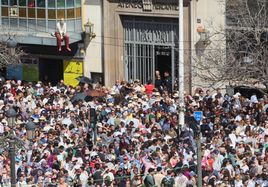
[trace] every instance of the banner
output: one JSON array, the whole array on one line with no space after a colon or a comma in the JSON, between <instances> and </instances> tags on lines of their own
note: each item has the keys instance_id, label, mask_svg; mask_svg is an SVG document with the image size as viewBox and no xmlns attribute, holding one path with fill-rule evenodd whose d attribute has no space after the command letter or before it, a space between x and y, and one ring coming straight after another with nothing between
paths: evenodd
<instances>
[{"instance_id":1,"label":"banner","mask_svg":"<svg viewBox=\"0 0 268 187\"><path fill-rule=\"evenodd\" d=\"M23 80L23 69L22 64L17 64L15 65L9 65L7 68L6 74L7 78L8 79Z\"/></svg>"},{"instance_id":2,"label":"banner","mask_svg":"<svg viewBox=\"0 0 268 187\"><path fill-rule=\"evenodd\" d=\"M23 64L23 80L28 81L38 81L39 79L39 72L38 65L36 64Z\"/></svg>"},{"instance_id":3,"label":"banner","mask_svg":"<svg viewBox=\"0 0 268 187\"><path fill-rule=\"evenodd\" d=\"M28 81L38 81L39 79L39 72L38 65L36 64L26 64L20 63L22 64L10 65L7 67L7 71L6 73L7 79L23 80Z\"/></svg>"},{"instance_id":4,"label":"banner","mask_svg":"<svg viewBox=\"0 0 268 187\"><path fill-rule=\"evenodd\" d=\"M64 82L66 85L77 86L79 82L78 82L76 78L80 76L83 76L83 62L79 61L71 60L69 61L64 61L64 68L63 66L64 74Z\"/></svg>"}]
</instances>

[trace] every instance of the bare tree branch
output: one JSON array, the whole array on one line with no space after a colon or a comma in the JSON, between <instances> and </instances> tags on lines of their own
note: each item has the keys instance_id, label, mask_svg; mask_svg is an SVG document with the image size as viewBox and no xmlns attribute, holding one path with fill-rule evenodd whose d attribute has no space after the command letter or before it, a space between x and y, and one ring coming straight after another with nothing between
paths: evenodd
<instances>
[{"instance_id":1,"label":"bare tree branch","mask_svg":"<svg viewBox=\"0 0 268 187\"><path fill-rule=\"evenodd\" d=\"M196 62L194 67L197 71L197 76L207 83L213 85L222 82L249 84L261 83L268 89L268 66L267 62L268 58L268 1L258 0L227 0L226 5L226 28L216 32L211 33L211 37L209 38L212 42L209 46L205 48L203 53L197 55Z\"/></svg>"}]
</instances>

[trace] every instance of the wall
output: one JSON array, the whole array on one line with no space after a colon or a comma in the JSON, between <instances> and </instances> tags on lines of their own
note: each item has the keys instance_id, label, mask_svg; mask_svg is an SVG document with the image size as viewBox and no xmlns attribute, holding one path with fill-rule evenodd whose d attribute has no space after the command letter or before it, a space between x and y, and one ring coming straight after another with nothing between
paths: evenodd
<instances>
[{"instance_id":1,"label":"wall","mask_svg":"<svg viewBox=\"0 0 268 187\"><path fill-rule=\"evenodd\" d=\"M158 6L150 11L143 10L141 0L129 1L131 0L104 0L104 30L104 67L105 84L109 86L113 85L117 79L120 80L124 79L123 47L124 43L123 34L123 28L120 16L130 15L131 16L152 16L157 17L178 18L178 9L173 6L169 6L170 3L178 3L174 0L164 0L152 1L162 4L164 8L159 10ZM185 6L184 11L184 20L185 26L184 30L185 32L184 37L186 42L185 46L189 48L190 34L189 15L189 8ZM185 56L186 67L189 65L189 57ZM185 73L189 73L189 68L185 67ZM190 87L186 85L187 89Z\"/></svg>"},{"instance_id":2,"label":"wall","mask_svg":"<svg viewBox=\"0 0 268 187\"><path fill-rule=\"evenodd\" d=\"M90 22L94 24L94 32L97 36L93 39L91 41L87 47L85 56L84 61L84 75L90 77L90 73L92 72L97 73L102 73L102 44L103 40L102 35L102 25L101 4L101 0L83 0L83 10L82 8L83 14L83 26L89 20Z\"/></svg>"},{"instance_id":3,"label":"wall","mask_svg":"<svg viewBox=\"0 0 268 187\"><path fill-rule=\"evenodd\" d=\"M198 70L194 68L196 62L197 64L198 62L196 54L195 45L199 40L200 36L197 31L197 27L200 25L204 26L205 29L210 32L210 35L214 34L217 30L223 32L225 27L225 1L223 0L192 0L191 3L191 40L192 62L192 83L193 87L192 90L193 90L198 87L204 87L209 88L198 76L197 78L198 72ZM213 45L209 45L212 46L216 46L211 50L216 50L220 46L224 48L225 50L225 41L216 36L211 38L210 39ZM197 23L197 19L201 19L201 23Z\"/></svg>"}]
</instances>

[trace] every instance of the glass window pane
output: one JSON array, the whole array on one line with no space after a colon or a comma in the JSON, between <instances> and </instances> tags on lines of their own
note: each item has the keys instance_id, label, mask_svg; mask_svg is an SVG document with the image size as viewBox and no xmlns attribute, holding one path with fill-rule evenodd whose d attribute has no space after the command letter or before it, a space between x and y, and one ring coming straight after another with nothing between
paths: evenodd
<instances>
[{"instance_id":1,"label":"glass window pane","mask_svg":"<svg viewBox=\"0 0 268 187\"><path fill-rule=\"evenodd\" d=\"M65 0L57 0L57 8L65 8Z\"/></svg>"},{"instance_id":2,"label":"glass window pane","mask_svg":"<svg viewBox=\"0 0 268 187\"><path fill-rule=\"evenodd\" d=\"M75 0L76 4L75 6L77 7L81 7L81 0Z\"/></svg>"},{"instance_id":3,"label":"glass window pane","mask_svg":"<svg viewBox=\"0 0 268 187\"><path fill-rule=\"evenodd\" d=\"M56 19L56 11L51 9L51 11L49 8L48 13L48 19Z\"/></svg>"},{"instance_id":4,"label":"glass window pane","mask_svg":"<svg viewBox=\"0 0 268 187\"><path fill-rule=\"evenodd\" d=\"M8 5L8 0L2 0L2 5Z\"/></svg>"},{"instance_id":5,"label":"glass window pane","mask_svg":"<svg viewBox=\"0 0 268 187\"><path fill-rule=\"evenodd\" d=\"M75 17L74 14L75 16L74 11L75 13L74 9L67 9L67 18L74 18Z\"/></svg>"},{"instance_id":6,"label":"glass window pane","mask_svg":"<svg viewBox=\"0 0 268 187\"><path fill-rule=\"evenodd\" d=\"M17 27L18 25L18 19L16 18L10 18L10 26L13 27Z\"/></svg>"},{"instance_id":7,"label":"glass window pane","mask_svg":"<svg viewBox=\"0 0 268 187\"><path fill-rule=\"evenodd\" d=\"M19 8L19 17L26 17L26 8Z\"/></svg>"},{"instance_id":8,"label":"glass window pane","mask_svg":"<svg viewBox=\"0 0 268 187\"><path fill-rule=\"evenodd\" d=\"M67 31L70 32L74 32L75 28L75 21L73 20L67 20L66 27L67 25Z\"/></svg>"},{"instance_id":9,"label":"glass window pane","mask_svg":"<svg viewBox=\"0 0 268 187\"><path fill-rule=\"evenodd\" d=\"M37 20L37 31L45 31L46 29L46 21L44 20Z\"/></svg>"},{"instance_id":10,"label":"glass window pane","mask_svg":"<svg viewBox=\"0 0 268 187\"><path fill-rule=\"evenodd\" d=\"M57 10L57 19L65 18L65 10L63 9L59 9L61 10Z\"/></svg>"},{"instance_id":11,"label":"glass window pane","mask_svg":"<svg viewBox=\"0 0 268 187\"><path fill-rule=\"evenodd\" d=\"M2 16L8 16L8 8L6 7L2 7L1 12L2 12Z\"/></svg>"},{"instance_id":12,"label":"glass window pane","mask_svg":"<svg viewBox=\"0 0 268 187\"><path fill-rule=\"evenodd\" d=\"M55 8L55 0L48 0L48 7L51 8Z\"/></svg>"},{"instance_id":13,"label":"glass window pane","mask_svg":"<svg viewBox=\"0 0 268 187\"><path fill-rule=\"evenodd\" d=\"M74 0L67 0L67 7L74 7Z\"/></svg>"},{"instance_id":14,"label":"glass window pane","mask_svg":"<svg viewBox=\"0 0 268 187\"><path fill-rule=\"evenodd\" d=\"M35 8L28 8L28 17L33 18L35 18Z\"/></svg>"},{"instance_id":15,"label":"glass window pane","mask_svg":"<svg viewBox=\"0 0 268 187\"><path fill-rule=\"evenodd\" d=\"M35 7L35 0L28 0L28 7Z\"/></svg>"},{"instance_id":16,"label":"glass window pane","mask_svg":"<svg viewBox=\"0 0 268 187\"><path fill-rule=\"evenodd\" d=\"M36 20L34 19L29 19L28 22L28 29L31 30L36 30Z\"/></svg>"},{"instance_id":17,"label":"glass window pane","mask_svg":"<svg viewBox=\"0 0 268 187\"><path fill-rule=\"evenodd\" d=\"M19 0L19 6L26 6L26 0Z\"/></svg>"},{"instance_id":18,"label":"glass window pane","mask_svg":"<svg viewBox=\"0 0 268 187\"><path fill-rule=\"evenodd\" d=\"M20 30L26 30L27 28L27 20L25 19L19 19L19 24Z\"/></svg>"},{"instance_id":19,"label":"glass window pane","mask_svg":"<svg viewBox=\"0 0 268 187\"><path fill-rule=\"evenodd\" d=\"M76 8L76 18L80 18L81 16L81 8Z\"/></svg>"},{"instance_id":20,"label":"glass window pane","mask_svg":"<svg viewBox=\"0 0 268 187\"><path fill-rule=\"evenodd\" d=\"M49 20L48 23L48 32L55 32L56 28L56 21L54 20Z\"/></svg>"},{"instance_id":21,"label":"glass window pane","mask_svg":"<svg viewBox=\"0 0 268 187\"><path fill-rule=\"evenodd\" d=\"M10 0L10 5L12 6L17 5L17 0Z\"/></svg>"},{"instance_id":22,"label":"glass window pane","mask_svg":"<svg viewBox=\"0 0 268 187\"><path fill-rule=\"evenodd\" d=\"M46 18L45 11L45 9L37 9L37 18Z\"/></svg>"},{"instance_id":23,"label":"glass window pane","mask_svg":"<svg viewBox=\"0 0 268 187\"><path fill-rule=\"evenodd\" d=\"M9 19L7 18L3 18L2 21L2 25L7 25L8 27L9 23Z\"/></svg>"},{"instance_id":24,"label":"glass window pane","mask_svg":"<svg viewBox=\"0 0 268 187\"><path fill-rule=\"evenodd\" d=\"M80 19L76 19L75 22L75 31L77 32L81 32L82 30L82 20Z\"/></svg>"},{"instance_id":25,"label":"glass window pane","mask_svg":"<svg viewBox=\"0 0 268 187\"><path fill-rule=\"evenodd\" d=\"M37 0L37 6L40 7L45 7L45 0Z\"/></svg>"}]
</instances>

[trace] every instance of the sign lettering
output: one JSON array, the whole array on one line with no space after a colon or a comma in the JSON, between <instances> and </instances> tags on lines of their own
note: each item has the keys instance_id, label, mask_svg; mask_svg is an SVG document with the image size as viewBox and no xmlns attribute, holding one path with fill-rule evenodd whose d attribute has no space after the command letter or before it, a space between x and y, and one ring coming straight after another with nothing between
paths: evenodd
<instances>
[{"instance_id":1,"label":"sign lettering","mask_svg":"<svg viewBox=\"0 0 268 187\"><path fill-rule=\"evenodd\" d=\"M179 8L177 4L168 4L160 3L154 4L153 5L152 0L141 0L143 1L135 0L120 0L118 4L118 8L126 8L143 9L145 11L151 11L152 9L157 10L177 11L179 10Z\"/></svg>"}]
</instances>

